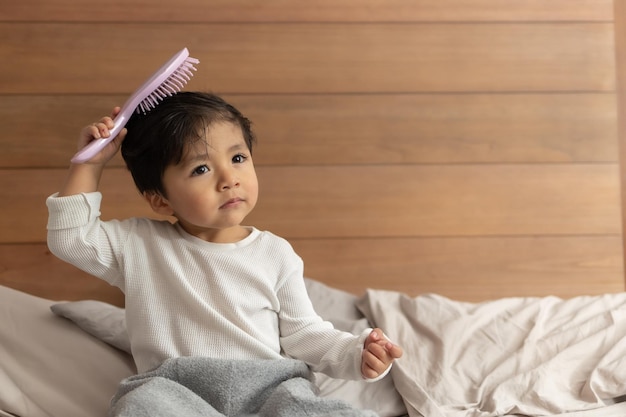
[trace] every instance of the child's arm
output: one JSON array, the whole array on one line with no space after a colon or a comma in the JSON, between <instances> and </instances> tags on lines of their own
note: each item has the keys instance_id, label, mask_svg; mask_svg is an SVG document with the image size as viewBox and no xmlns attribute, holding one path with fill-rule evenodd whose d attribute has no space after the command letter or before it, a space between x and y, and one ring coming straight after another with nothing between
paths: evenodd
<instances>
[{"instance_id":1,"label":"child's arm","mask_svg":"<svg viewBox=\"0 0 626 417\"><path fill-rule=\"evenodd\" d=\"M77 194L85 192L92 192L97 191L103 169L106 164L117 152L126 134L126 129L123 129L118 136L103 149L100 153L90 160L82 164L71 164L66 180L59 192L58 196L65 196ZM97 122L89 125L83 128L80 135L78 145L78 149L82 149L92 140L109 136L109 130L114 126L113 119L119 112L120 107L114 108L111 116L104 117Z\"/></svg>"},{"instance_id":2,"label":"child's arm","mask_svg":"<svg viewBox=\"0 0 626 417\"><path fill-rule=\"evenodd\" d=\"M368 379L373 379L383 374L391 365L394 360L402 357L403 351L401 347L390 342L384 335L381 329L375 328L369 335L365 341L362 355L361 370L363 376Z\"/></svg>"}]
</instances>

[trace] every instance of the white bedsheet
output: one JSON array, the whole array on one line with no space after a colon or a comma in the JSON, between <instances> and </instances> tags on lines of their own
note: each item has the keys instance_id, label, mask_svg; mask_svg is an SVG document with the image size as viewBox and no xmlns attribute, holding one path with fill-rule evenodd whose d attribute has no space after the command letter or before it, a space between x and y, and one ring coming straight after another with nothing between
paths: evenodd
<instances>
[{"instance_id":1,"label":"white bedsheet","mask_svg":"<svg viewBox=\"0 0 626 417\"><path fill-rule=\"evenodd\" d=\"M626 395L626 293L564 300L555 297L535 298L509 298L474 304L458 302L436 295L424 295L412 298L397 292L370 290L357 304L373 324L384 329L386 334L404 347L405 355L394 366L391 374L411 416L444 417L486 417L508 415L587 417L626 417L626 404L608 405L611 399Z\"/></svg>"}]
</instances>

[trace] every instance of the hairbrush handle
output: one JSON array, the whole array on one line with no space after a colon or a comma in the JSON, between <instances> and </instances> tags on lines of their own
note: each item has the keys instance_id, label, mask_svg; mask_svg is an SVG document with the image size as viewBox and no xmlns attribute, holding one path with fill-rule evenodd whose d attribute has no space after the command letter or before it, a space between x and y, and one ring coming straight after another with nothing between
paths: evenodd
<instances>
[{"instance_id":1,"label":"hairbrush handle","mask_svg":"<svg viewBox=\"0 0 626 417\"><path fill-rule=\"evenodd\" d=\"M110 135L108 137L95 139L90 142L73 156L71 160L72 163L83 163L93 158L100 152L112 141L117 137L126 124L130 117L127 113L132 113L132 108L130 112L123 110L114 118L114 127L109 130Z\"/></svg>"}]
</instances>

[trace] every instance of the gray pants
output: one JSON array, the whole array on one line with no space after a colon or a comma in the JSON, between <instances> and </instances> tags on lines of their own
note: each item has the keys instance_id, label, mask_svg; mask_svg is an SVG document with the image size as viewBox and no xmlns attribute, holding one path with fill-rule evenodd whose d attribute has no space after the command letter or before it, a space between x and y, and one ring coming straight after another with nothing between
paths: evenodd
<instances>
[{"instance_id":1,"label":"gray pants","mask_svg":"<svg viewBox=\"0 0 626 417\"><path fill-rule=\"evenodd\" d=\"M377 417L375 412L356 409L344 401L318 397L317 390L310 380L310 370L303 362L289 359L252 361L237 361L195 357L182 357L168 360L155 370L127 378L121 382L117 393L112 400L109 417L166 417L174 416L197 417L249 416L270 417L328 416L355 417Z\"/></svg>"}]
</instances>

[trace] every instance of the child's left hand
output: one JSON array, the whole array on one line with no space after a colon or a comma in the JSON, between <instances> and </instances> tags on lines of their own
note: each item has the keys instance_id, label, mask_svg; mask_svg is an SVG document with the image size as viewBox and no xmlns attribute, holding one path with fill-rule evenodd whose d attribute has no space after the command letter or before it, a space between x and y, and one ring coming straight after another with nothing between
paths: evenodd
<instances>
[{"instance_id":1,"label":"child's left hand","mask_svg":"<svg viewBox=\"0 0 626 417\"><path fill-rule=\"evenodd\" d=\"M364 343L364 349L362 355L361 372L363 376L368 379L372 379L377 377L383 373L392 363L396 359L402 357L403 351L401 347L390 342L384 335L381 329L375 328L368 336Z\"/></svg>"}]
</instances>

